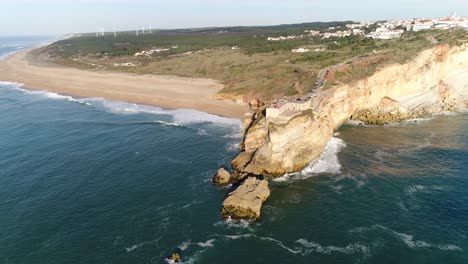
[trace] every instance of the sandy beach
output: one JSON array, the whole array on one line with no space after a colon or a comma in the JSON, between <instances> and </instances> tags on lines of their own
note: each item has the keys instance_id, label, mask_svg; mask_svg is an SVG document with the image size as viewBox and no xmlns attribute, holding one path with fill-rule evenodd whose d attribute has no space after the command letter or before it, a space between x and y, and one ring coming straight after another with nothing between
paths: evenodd
<instances>
[{"instance_id":1,"label":"sandy beach","mask_svg":"<svg viewBox=\"0 0 468 264\"><path fill-rule=\"evenodd\" d=\"M12 55L5 59L0 61L0 80L22 83L29 89L47 90L52 92L83 97L99 97L112 100L157 106L172 109L192 109L226 117L242 119L248 110L247 106L240 105L233 102L214 99L214 95L223 88L222 84L214 80L206 79L198 79L169 76L141 75L121 73L81 70L48 63L43 63L31 54L31 50L27 50Z\"/></svg>"}]
</instances>

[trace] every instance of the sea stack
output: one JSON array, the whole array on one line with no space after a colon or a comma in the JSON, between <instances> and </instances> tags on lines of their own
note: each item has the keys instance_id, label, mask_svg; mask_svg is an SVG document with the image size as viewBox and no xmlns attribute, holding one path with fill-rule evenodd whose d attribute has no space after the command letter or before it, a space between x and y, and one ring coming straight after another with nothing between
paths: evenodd
<instances>
[{"instance_id":1,"label":"sea stack","mask_svg":"<svg viewBox=\"0 0 468 264\"><path fill-rule=\"evenodd\" d=\"M227 218L255 220L260 218L261 213L260 213L262 205L268 198L270 194L270 191L268 187L268 181L263 179L258 179L254 177L248 177L238 188L231 192L223 202L222 213L223 217Z\"/></svg>"},{"instance_id":2,"label":"sea stack","mask_svg":"<svg viewBox=\"0 0 468 264\"><path fill-rule=\"evenodd\" d=\"M220 168L217 172L217 173L213 175L212 182L213 184L222 185L226 185L230 183L231 174L224 168Z\"/></svg>"}]
</instances>

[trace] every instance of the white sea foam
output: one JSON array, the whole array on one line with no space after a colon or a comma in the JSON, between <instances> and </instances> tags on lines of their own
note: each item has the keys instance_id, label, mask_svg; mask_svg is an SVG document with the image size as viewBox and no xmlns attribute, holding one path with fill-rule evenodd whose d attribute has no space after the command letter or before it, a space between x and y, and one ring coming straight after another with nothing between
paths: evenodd
<instances>
[{"instance_id":1,"label":"white sea foam","mask_svg":"<svg viewBox=\"0 0 468 264\"><path fill-rule=\"evenodd\" d=\"M179 245L178 248L182 250L183 251L187 250L190 246L191 245L191 241L189 240L190 241L186 241Z\"/></svg>"},{"instance_id":2,"label":"white sea foam","mask_svg":"<svg viewBox=\"0 0 468 264\"><path fill-rule=\"evenodd\" d=\"M357 233L373 231L374 230L383 230L387 232L400 240L407 246L412 249L417 248L435 248L446 251L464 251L461 247L451 244L436 244L429 242L421 240L415 240L413 235L403 233L395 231L387 227L380 225L374 225L370 228L366 227L360 227L352 229L349 232Z\"/></svg>"},{"instance_id":3,"label":"white sea foam","mask_svg":"<svg viewBox=\"0 0 468 264\"><path fill-rule=\"evenodd\" d=\"M433 118L433 116L425 118L417 118L409 119L404 122L408 123L418 123L432 120Z\"/></svg>"},{"instance_id":4,"label":"white sea foam","mask_svg":"<svg viewBox=\"0 0 468 264\"><path fill-rule=\"evenodd\" d=\"M311 164L302 171L301 174L309 174L328 173L337 174L341 173L341 164L339 163L338 156L339 151L346 146L345 142L341 139L334 137L332 137L325 147L323 152L318 159L311 162Z\"/></svg>"},{"instance_id":5,"label":"white sea foam","mask_svg":"<svg viewBox=\"0 0 468 264\"><path fill-rule=\"evenodd\" d=\"M330 255L331 253L336 252L347 254L361 253L365 255L365 256L369 256L370 252L369 248L363 245L357 243L349 244L345 247L331 246L323 246L320 244L316 242L311 241L313 242L308 241L305 239L300 239L296 241L296 242L300 244L306 248L305 254L310 254L308 253L314 252L326 254Z\"/></svg>"},{"instance_id":6,"label":"white sea foam","mask_svg":"<svg viewBox=\"0 0 468 264\"><path fill-rule=\"evenodd\" d=\"M162 126L168 126L179 127L183 127L183 125L171 122L159 121L154 121L154 123L159 124Z\"/></svg>"},{"instance_id":7,"label":"white sea foam","mask_svg":"<svg viewBox=\"0 0 468 264\"><path fill-rule=\"evenodd\" d=\"M427 190L427 187L420 185L413 185L411 186L410 186L405 189L405 193L409 194L410 195L415 194L413 193L425 191Z\"/></svg>"},{"instance_id":8,"label":"white sea foam","mask_svg":"<svg viewBox=\"0 0 468 264\"><path fill-rule=\"evenodd\" d=\"M181 124L202 123L206 122L219 124L240 126L241 124L240 120L218 116L195 110L187 109L181 109L171 110L165 109L158 107L153 106L130 103L118 101L113 101L107 100L100 98L92 98L88 99L82 99L88 102L101 104L106 110L113 113L122 114L133 114L144 113L166 115L171 115L176 123Z\"/></svg>"},{"instance_id":9,"label":"white sea foam","mask_svg":"<svg viewBox=\"0 0 468 264\"><path fill-rule=\"evenodd\" d=\"M276 239L268 237L259 237L259 239L267 241L270 241L275 243L282 248L294 254L302 253L300 252L303 250L299 249L293 249L286 246L280 241Z\"/></svg>"},{"instance_id":10,"label":"white sea foam","mask_svg":"<svg viewBox=\"0 0 468 264\"><path fill-rule=\"evenodd\" d=\"M450 244L434 244L424 241L419 240L415 240L413 235L411 235L403 233L399 233L392 230L390 230L395 236L399 238L410 248L422 248L426 247L433 248L437 248L441 250L448 251L463 251L459 246Z\"/></svg>"},{"instance_id":11,"label":"white sea foam","mask_svg":"<svg viewBox=\"0 0 468 264\"><path fill-rule=\"evenodd\" d=\"M235 240L242 239L246 239L255 238L260 240L267 241L271 242L288 251L291 253L296 254L301 253L302 250L296 248L294 249L287 246L281 241L270 237L265 237L259 236L252 234L245 234L241 235L224 235L223 237L228 239Z\"/></svg>"},{"instance_id":12,"label":"white sea foam","mask_svg":"<svg viewBox=\"0 0 468 264\"><path fill-rule=\"evenodd\" d=\"M357 243L348 244L348 245L344 247L333 246L323 246L316 242L312 242L305 239L299 239L295 242L303 247L293 247L285 245L283 242L277 239L269 237L258 236L254 234L244 234L242 235L226 235L222 237L232 240L247 239L256 239L271 242L293 254L298 254L307 255L313 252L330 255L335 252L346 254L351 254L360 253L366 256L370 256L370 250L367 246Z\"/></svg>"},{"instance_id":13,"label":"white sea foam","mask_svg":"<svg viewBox=\"0 0 468 264\"><path fill-rule=\"evenodd\" d=\"M92 104L88 103L83 99L84 100L79 99L75 99L74 97L67 95L62 95L54 92L50 92L45 90L29 90L21 88L24 85L17 83L11 83L10 88L13 88L27 94L39 96L47 99L58 100L66 100L71 102L75 102L88 105Z\"/></svg>"},{"instance_id":14,"label":"white sea foam","mask_svg":"<svg viewBox=\"0 0 468 264\"><path fill-rule=\"evenodd\" d=\"M198 242L197 245L201 247L205 248L209 247L208 248L214 247L214 243L215 239L211 239L209 240L205 241L207 242Z\"/></svg>"},{"instance_id":15,"label":"white sea foam","mask_svg":"<svg viewBox=\"0 0 468 264\"><path fill-rule=\"evenodd\" d=\"M227 144L227 150L230 151L235 151L240 150L240 146L239 142L235 142Z\"/></svg>"},{"instance_id":16,"label":"white sea foam","mask_svg":"<svg viewBox=\"0 0 468 264\"><path fill-rule=\"evenodd\" d=\"M5 86L5 88L11 88L21 90L23 89L18 89L24 85L22 83L12 82L4 81L0 81L0 86Z\"/></svg>"},{"instance_id":17,"label":"white sea foam","mask_svg":"<svg viewBox=\"0 0 468 264\"><path fill-rule=\"evenodd\" d=\"M208 135L208 134L205 129L197 129L197 134L201 136L203 136Z\"/></svg>"},{"instance_id":18,"label":"white sea foam","mask_svg":"<svg viewBox=\"0 0 468 264\"><path fill-rule=\"evenodd\" d=\"M223 236L229 239L235 240L244 238L248 238L255 237L255 235L251 234L246 234L242 235L229 235Z\"/></svg>"},{"instance_id":19,"label":"white sea foam","mask_svg":"<svg viewBox=\"0 0 468 264\"><path fill-rule=\"evenodd\" d=\"M28 94L41 96L50 99L60 99L90 105L101 106L107 111L117 114L133 114L146 113L172 116L174 122L167 122L166 125L184 125L196 123L211 123L219 125L224 125L236 128L236 132L241 130L241 121L237 119L229 118L189 109L183 109L169 110L158 107L124 102L107 100L102 98L83 98L77 99L72 96L64 95L43 90L29 90L21 88L23 85L19 83L7 82L0 81L0 85L19 90ZM203 134L203 130L199 132Z\"/></svg>"},{"instance_id":20,"label":"white sea foam","mask_svg":"<svg viewBox=\"0 0 468 264\"><path fill-rule=\"evenodd\" d=\"M326 145L322 153L318 158L314 160L302 171L298 173L287 174L282 177L273 180L277 182L282 182L290 180L305 179L321 173L337 174L341 174L341 165L338 158L338 154L342 148L346 147L345 142L341 139L336 137L332 137Z\"/></svg>"},{"instance_id":21,"label":"white sea foam","mask_svg":"<svg viewBox=\"0 0 468 264\"><path fill-rule=\"evenodd\" d=\"M230 217L222 221L217 222L215 225L216 226L224 226L228 228L237 228L246 229L250 229L250 225L252 222L253 221L245 220L237 220L231 219Z\"/></svg>"},{"instance_id":22,"label":"white sea foam","mask_svg":"<svg viewBox=\"0 0 468 264\"><path fill-rule=\"evenodd\" d=\"M192 243L191 240L185 241L181 243L178 247L180 250L185 251L191 247L192 246L198 246L202 248L211 248L215 246L214 241L215 243L216 239L209 239L208 241L202 242Z\"/></svg>"},{"instance_id":23,"label":"white sea foam","mask_svg":"<svg viewBox=\"0 0 468 264\"><path fill-rule=\"evenodd\" d=\"M365 124L361 121L351 120L349 120L345 122L346 125L357 126L365 126Z\"/></svg>"},{"instance_id":24,"label":"white sea foam","mask_svg":"<svg viewBox=\"0 0 468 264\"><path fill-rule=\"evenodd\" d=\"M133 251L139 248L145 244L143 243L139 243L141 244L134 245L130 247L126 248L125 248L127 252L128 253Z\"/></svg>"},{"instance_id":25,"label":"white sea foam","mask_svg":"<svg viewBox=\"0 0 468 264\"><path fill-rule=\"evenodd\" d=\"M236 131L233 131L235 132L228 134L224 136L223 137L223 138L236 139L242 139L244 135L240 132L240 130Z\"/></svg>"}]
</instances>

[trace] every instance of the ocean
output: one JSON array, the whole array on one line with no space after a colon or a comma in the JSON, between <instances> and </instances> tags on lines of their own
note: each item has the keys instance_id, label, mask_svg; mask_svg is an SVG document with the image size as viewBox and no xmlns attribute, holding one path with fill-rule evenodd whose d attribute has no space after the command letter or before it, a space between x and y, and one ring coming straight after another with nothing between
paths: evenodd
<instances>
[{"instance_id":1,"label":"ocean","mask_svg":"<svg viewBox=\"0 0 468 264\"><path fill-rule=\"evenodd\" d=\"M468 114L449 114L385 127L345 125L335 135L318 161L302 172L270 181L271 195L262 210L262 219L254 223L225 221L220 218L220 206L229 189L210 185L211 176L221 166L227 166L239 150L241 122L192 110L169 110L156 107L105 100L101 98L80 98L43 91L29 91L20 84L2 81L0 89L0 263L10 264L117 263L164 263L163 258L179 248L185 263L468 263ZM0 38L0 57L51 38Z\"/></svg>"}]
</instances>

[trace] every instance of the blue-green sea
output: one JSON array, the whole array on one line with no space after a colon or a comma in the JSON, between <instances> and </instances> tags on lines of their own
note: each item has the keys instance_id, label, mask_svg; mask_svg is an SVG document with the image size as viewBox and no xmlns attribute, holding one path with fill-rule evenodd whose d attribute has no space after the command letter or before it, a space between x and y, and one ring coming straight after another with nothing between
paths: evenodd
<instances>
[{"instance_id":1,"label":"blue-green sea","mask_svg":"<svg viewBox=\"0 0 468 264\"><path fill-rule=\"evenodd\" d=\"M191 110L167 110L156 107L109 101L99 98L80 98L41 91L31 91L19 84L0 81L0 264L45 264L164 263L164 258L178 248L185 263L468 263L468 114L442 115L394 126L376 127L345 125L335 135L319 160L300 174L287 176L270 182L271 196L264 205L261 220L252 223L223 221L220 216L220 205L229 189L210 185L211 176L221 166L227 166L238 151L241 121L211 115ZM0 38L0 55L31 46L49 39L45 38Z\"/></svg>"}]
</instances>

